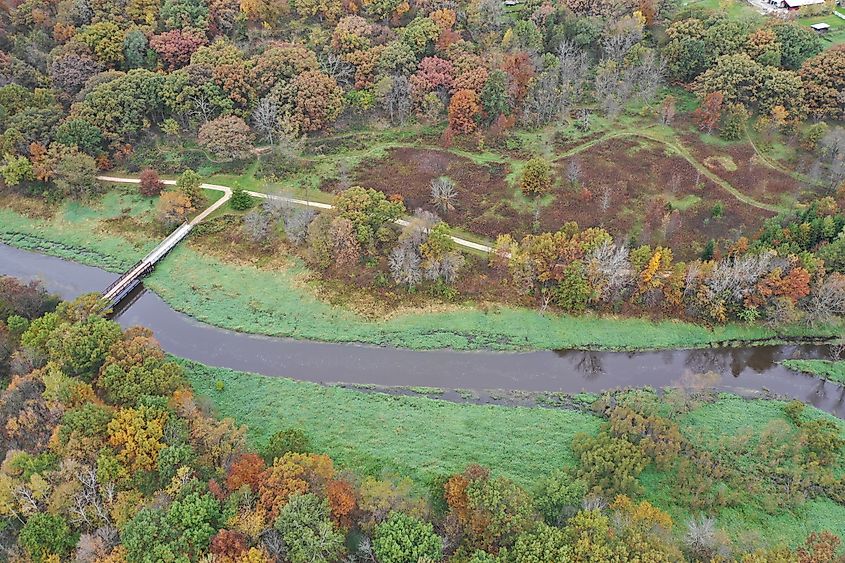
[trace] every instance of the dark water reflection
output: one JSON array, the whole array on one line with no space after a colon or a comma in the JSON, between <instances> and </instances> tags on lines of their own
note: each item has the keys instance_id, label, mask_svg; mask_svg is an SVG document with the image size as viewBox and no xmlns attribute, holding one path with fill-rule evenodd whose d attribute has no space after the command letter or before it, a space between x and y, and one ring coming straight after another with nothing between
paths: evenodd
<instances>
[{"instance_id":1,"label":"dark water reflection","mask_svg":"<svg viewBox=\"0 0 845 563\"><path fill-rule=\"evenodd\" d=\"M768 392L798 399L845 418L845 388L782 368L777 362L790 358L824 358L829 355L827 346L797 345L646 352L544 351L520 353L462 352L448 350L418 351L351 344L334 344L250 335L212 327L173 310L156 295L140 288L134 296L137 300L115 317L123 326L144 325L154 330L163 347L170 353L212 365L264 374L321 382L339 382L393 386L426 386L453 389L516 389L530 391L595 392L622 387L683 387L693 389L709 388L751 395ZM101 290L116 278L116 274L52 257L20 250L0 244L0 272L26 279L41 279L50 290L70 299L84 292Z\"/></svg>"}]
</instances>

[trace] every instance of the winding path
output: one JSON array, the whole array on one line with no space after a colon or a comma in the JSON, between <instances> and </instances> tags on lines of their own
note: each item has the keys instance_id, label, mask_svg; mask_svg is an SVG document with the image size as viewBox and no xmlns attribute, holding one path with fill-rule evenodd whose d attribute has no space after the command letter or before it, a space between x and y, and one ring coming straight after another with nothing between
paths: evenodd
<instances>
[{"instance_id":1,"label":"winding path","mask_svg":"<svg viewBox=\"0 0 845 563\"><path fill-rule=\"evenodd\" d=\"M232 189L227 186L204 183L199 186L208 190L224 192L224 196L215 202L209 207L189 222L192 226L197 224L226 203L232 197ZM295 205L321 209L331 209L335 206L329 204L246 190L245 193L257 198L280 201ZM489 253L493 251L492 247L454 236L449 236L457 245L474 250ZM141 179L136 178L109 176L98 176L97 179L105 182L139 184ZM408 225L409 221L405 219L399 219L394 222L402 227ZM161 180L165 185L175 185L177 181L171 180Z\"/></svg>"}]
</instances>

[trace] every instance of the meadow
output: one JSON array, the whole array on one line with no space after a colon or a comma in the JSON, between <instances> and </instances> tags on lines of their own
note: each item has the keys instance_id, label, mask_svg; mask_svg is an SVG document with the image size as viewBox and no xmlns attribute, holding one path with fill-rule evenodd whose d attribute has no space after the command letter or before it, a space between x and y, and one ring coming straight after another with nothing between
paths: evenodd
<instances>
[{"instance_id":1,"label":"meadow","mask_svg":"<svg viewBox=\"0 0 845 563\"><path fill-rule=\"evenodd\" d=\"M577 432L596 433L604 420L585 405L579 410L463 404L423 397L390 395L377 392L365 392L217 368L179 359L195 392L207 400L218 414L248 426L248 439L259 449L274 432L289 428L303 429L317 451L329 454L339 465L375 475L396 475L410 478L418 490L424 491L433 478L463 469L469 463L480 463L532 490L553 470L576 463L570 445ZM677 406L684 403L679 394L657 404L658 413L678 423L682 433L696 447L727 463L731 469L765 480L774 469L759 459L758 446L774 429L791 426L784 412L785 402L774 400L748 400L724 394L692 401L678 413ZM804 500L789 509L774 508L766 494L744 490L728 479L716 486L725 489L719 494L734 500L715 514L719 525L739 541L763 541L773 546L781 541L795 546L813 530L845 531L845 507L823 496ZM675 474L651 466L640 477L645 497L670 514L679 525L698 513L685 495L675 490ZM845 423L809 406L805 411L806 419L832 419L844 433ZM655 397L651 391L630 391L641 404L654 404Z\"/></svg>"}]
</instances>

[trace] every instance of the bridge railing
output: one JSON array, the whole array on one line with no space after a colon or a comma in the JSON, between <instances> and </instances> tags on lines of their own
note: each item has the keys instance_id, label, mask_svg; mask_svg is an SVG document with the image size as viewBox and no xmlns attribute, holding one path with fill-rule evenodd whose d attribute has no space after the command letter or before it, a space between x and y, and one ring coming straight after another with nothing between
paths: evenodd
<instances>
[{"instance_id":1,"label":"bridge railing","mask_svg":"<svg viewBox=\"0 0 845 563\"><path fill-rule=\"evenodd\" d=\"M151 270L157 262L173 249L191 230L191 224L183 223L156 246L153 250L127 270L102 292L102 296L114 305L125 296L127 288L134 287L135 282Z\"/></svg>"},{"instance_id":2,"label":"bridge railing","mask_svg":"<svg viewBox=\"0 0 845 563\"><path fill-rule=\"evenodd\" d=\"M119 285L120 285L126 275L134 270L143 263L143 259L135 263L122 274L113 282L101 292L105 296Z\"/></svg>"}]
</instances>

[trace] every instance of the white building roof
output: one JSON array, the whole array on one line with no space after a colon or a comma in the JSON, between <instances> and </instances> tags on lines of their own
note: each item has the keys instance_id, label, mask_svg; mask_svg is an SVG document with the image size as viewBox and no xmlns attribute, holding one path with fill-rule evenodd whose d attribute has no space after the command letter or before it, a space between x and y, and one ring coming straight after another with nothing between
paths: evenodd
<instances>
[{"instance_id":1,"label":"white building roof","mask_svg":"<svg viewBox=\"0 0 845 563\"><path fill-rule=\"evenodd\" d=\"M831 25L821 22L823 23L818 23L810 25L811 28L818 31L823 30L829 29Z\"/></svg>"},{"instance_id":2,"label":"white building roof","mask_svg":"<svg viewBox=\"0 0 845 563\"><path fill-rule=\"evenodd\" d=\"M784 4L789 7L799 7L803 6L812 5L823 4L825 0L784 0Z\"/></svg>"}]
</instances>

